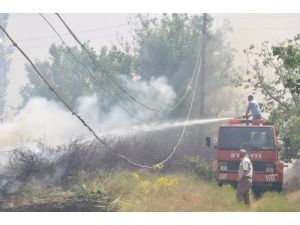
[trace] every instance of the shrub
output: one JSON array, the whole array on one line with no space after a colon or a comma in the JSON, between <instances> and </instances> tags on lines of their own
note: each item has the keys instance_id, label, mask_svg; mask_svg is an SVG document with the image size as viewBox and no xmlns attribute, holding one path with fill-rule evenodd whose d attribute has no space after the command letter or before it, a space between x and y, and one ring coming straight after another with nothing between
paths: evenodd
<instances>
[{"instance_id":1,"label":"shrub","mask_svg":"<svg viewBox=\"0 0 300 225\"><path fill-rule=\"evenodd\" d=\"M196 157L186 157L186 161L189 168L191 168L194 173L198 176L206 180L212 180L215 172L215 170L212 165L202 159L198 156L194 156Z\"/></svg>"}]
</instances>

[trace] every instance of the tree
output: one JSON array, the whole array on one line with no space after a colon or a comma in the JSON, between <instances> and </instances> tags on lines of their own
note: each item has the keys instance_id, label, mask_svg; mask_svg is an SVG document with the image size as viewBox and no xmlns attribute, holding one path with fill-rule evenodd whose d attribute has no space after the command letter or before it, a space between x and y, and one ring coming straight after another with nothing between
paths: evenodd
<instances>
[{"instance_id":1,"label":"tree","mask_svg":"<svg viewBox=\"0 0 300 225\"><path fill-rule=\"evenodd\" d=\"M0 34L0 118L3 117L4 110L6 101L6 89L8 85L7 73L9 72L10 62L12 61L8 58L12 51L13 51L11 47L6 46L4 42L5 36L1 31ZM6 28L9 16L10 15L6 14L0 13L0 24L5 28Z\"/></svg>"},{"instance_id":2,"label":"tree","mask_svg":"<svg viewBox=\"0 0 300 225\"><path fill-rule=\"evenodd\" d=\"M92 85L83 67L76 63L76 62L71 56L68 52L66 48L61 45L57 46L54 43L49 50L50 56L50 60L38 61L34 62L38 68L46 78L53 87L65 98L67 102L73 106L76 104L76 100L78 96L82 95L89 92L89 87ZM44 83L39 78L33 68L28 64L26 65L27 75L30 82L26 86L21 89L21 94L23 98L23 102L26 103L31 97L38 96L43 97L49 99L53 99L54 97L53 93L47 89ZM88 63L87 59L84 55L77 47L73 47L72 50L76 55L83 63L87 63L89 68L90 67L93 71L93 67Z\"/></svg>"},{"instance_id":3,"label":"tree","mask_svg":"<svg viewBox=\"0 0 300 225\"><path fill-rule=\"evenodd\" d=\"M159 96L155 94L161 85L143 87L146 82L155 81L161 77L165 77L177 93L177 102L184 94L194 72L202 38L201 34L203 23L201 15L175 14L168 15L164 14L159 18L152 18L142 15L136 17L136 23L130 39L119 40L118 44L111 47L104 46L98 53L85 42L85 45L110 76L115 80L134 97L148 106L158 109L168 109L170 102L160 100L169 95L170 89L163 89ZM69 104L74 107L79 96L96 93L101 101L101 109L113 110L116 102L100 88L81 64L85 65L97 78L120 102L125 103L127 110L143 119L143 121L152 119L159 120L159 115L152 112L132 102L130 98L113 85L84 52L76 47L72 47L73 54L79 59L80 63L74 59L63 45L52 45L49 51L51 58L46 60L39 61L35 63L47 79ZM208 22L208 35L206 53L205 73L206 77L205 88L205 95L206 99L205 106L206 117L227 117L233 114L238 98L233 98L230 90L232 86L231 79L235 73L233 66L233 50L226 38L227 33L231 30L229 24L225 22L223 27L217 30L212 28L213 18L209 17ZM41 96L50 99L54 99L53 95L37 77L34 70L27 65L27 72L30 83L22 89L24 103L34 96ZM193 91L189 91L185 99L173 110L167 115L163 114L163 119L182 120L186 118ZM193 131L187 131L187 137L182 144L186 146L185 154L199 154L199 150L204 152L204 148L200 148L198 140L204 140L198 133ZM210 125L205 128L206 135L210 135L216 131L218 124ZM194 114L190 118L199 118L199 100L196 99L194 106ZM172 130L165 140L175 140L178 133ZM209 151L203 154L213 155L213 151Z\"/></svg>"},{"instance_id":4,"label":"tree","mask_svg":"<svg viewBox=\"0 0 300 225\"><path fill-rule=\"evenodd\" d=\"M89 95L96 93L104 99L109 99L106 92L99 86L101 86L110 91L114 90L112 83L105 79L102 73L83 50L77 48L76 46L71 48L71 52L76 58L73 57L65 46L53 44L49 50L50 56L50 60L36 61L35 63L38 68L47 79L49 82L70 105L74 107L77 103L78 96ZM86 43L86 47L99 62L99 63L105 67L109 74L128 74L130 61L130 58L121 53L114 47L109 50L105 47L102 48L99 55ZM23 99L23 106L31 97L38 96L43 97L50 100L55 98L52 92L47 89L45 85L36 75L36 72L28 63L26 67L29 83L21 89L21 95ZM108 101L103 101L103 104L112 104L112 100ZM118 92L113 93L117 98L119 94ZM114 75L114 79L119 78Z\"/></svg>"},{"instance_id":5,"label":"tree","mask_svg":"<svg viewBox=\"0 0 300 225\"><path fill-rule=\"evenodd\" d=\"M162 76L167 77L171 85L174 86L178 96L182 96L186 89L194 70L201 42L203 21L202 15L174 14L163 14L161 20L141 15L138 15L137 20L140 25L135 31L134 36L135 43L133 51L136 55L136 59L134 62L134 72L143 78L157 77ZM232 87L231 78L235 73L233 66L233 49L226 40L226 35L231 29L228 22L225 22L222 28L215 31L212 30L213 18L209 16L208 21L208 34L206 52L206 56L205 75L206 79L205 84L206 102L205 106L206 110L206 117L218 116L227 111L233 111L230 108L234 103L225 87ZM173 114L178 116L183 114L188 106L190 98L187 99ZM199 119L199 112L194 116Z\"/></svg>"},{"instance_id":6,"label":"tree","mask_svg":"<svg viewBox=\"0 0 300 225\"><path fill-rule=\"evenodd\" d=\"M161 19L152 18L142 15L137 16L136 21L138 25L135 29L132 35L133 42L125 41L119 45L115 45L110 48L104 46L99 53L95 52L86 42L86 45L98 61L115 80L126 88L123 78L147 80L164 76L177 92L178 97L182 96L192 76L195 66L200 45L202 24L202 17L197 15L193 16L186 14L164 14ZM67 99L70 104L74 105L76 100L79 96L95 92L103 99L111 99L110 97L105 98L105 93L99 89L93 80L90 79L85 69L77 62L72 57L64 46L52 45L49 51L51 56L50 60L38 61L37 65L53 85ZM208 39L206 75L208 79L206 87L207 97L207 115L210 117L219 115L228 109L232 102L228 102L217 96L224 96L224 89L231 86L230 78L233 74L232 66L233 58L233 50L228 42L226 42L226 34L228 29L222 29L215 31L210 31ZM73 46L73 52L97 77L118 99L124 99L127 97L122 92L108 81L102 72L95 66L84 52ZM52 95L36 77L35 73L31 67L27 66L28 76L30 82L22 91L22 95L25 102L32 96L42 96L52 99ZM173 117L184 117L190 99L190 95L172 114ZM211 28L213 19L209 17L209 27ZM108 100L107 105L112 104L112 100ZM138 93L130 93L138 97ZM224 24L225 28L228 28L228 24Z\"/></svg>"},{"instance_id":7,"label":"tree","mask_svg":"<svg viewBox=\"0 0 300 225\"><path fill-rule=\"evenodd\" d=\"M236 84L245 88L252 88L254 93L258 91L262 93L264 97L264 109L269 115L270 121L274 122L282 139L286 138L290 138L292 146L285 148L281 153L283 159L288 161L292 159L299 158L300 140L300 99L299 90L300 68L300 35L297 35L295 38L286 40L275 45L270 45L269 42L263 42L260 49L255 48L253 45L244 51L246 55L247 55L250 67L247 73L246 77L239 77Z\"/></svg>"}]
</instances>

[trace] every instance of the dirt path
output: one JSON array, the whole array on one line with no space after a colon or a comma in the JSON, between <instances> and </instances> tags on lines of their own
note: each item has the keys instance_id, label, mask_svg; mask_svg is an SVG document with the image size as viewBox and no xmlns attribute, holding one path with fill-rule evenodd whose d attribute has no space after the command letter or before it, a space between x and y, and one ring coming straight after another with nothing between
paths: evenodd
<instances>
[{"instance_id":1,"label":"dirt path","mask_svg":"<svg viewBox=\"0 0 300 225\"><path fill-rule=\"evenodd\" d=\"M100 212L115 211L116 209L111 203L111 199L105 196L97 197L87 197L81 196L75 193L67 192L69 193L57 193L44 196L35 197L29 200L21 200L21 197L17 195L13 195L7 196L0 195L0 211L5 212Z\"/></svg>"}]
</instances>

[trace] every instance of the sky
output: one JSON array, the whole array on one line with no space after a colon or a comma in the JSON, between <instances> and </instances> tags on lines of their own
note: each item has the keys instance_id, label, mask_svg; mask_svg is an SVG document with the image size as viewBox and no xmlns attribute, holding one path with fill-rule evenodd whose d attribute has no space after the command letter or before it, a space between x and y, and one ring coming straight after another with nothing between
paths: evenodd
<instances>
[{"instance_id":1,"label":"sky","mask_svg":"<svg viewBox=\"0 0 300 225\"><path fill-rule=\"evenodd\" d=\"M275 14L257 14L241 13L237 14L229 13L224 13L220 14L215 13L210 14L214 19L214 24L213 29L220 27L225 19L229 20L233 29L232 33L228 35L228 40L235 50L235 67L246 67L247 63L243 54L243 50L253 44L257 46L265 40L275 43L286 39L291 38L300 32L300 14L289 14L285 13ZM118 13L113 14L97 13L76 14L61 14L65 20L82 41L90 40L91 45L96 49L100 49L102 45L111 45L118 42L118 38L130 38L131 32L135 26L133 17L137 14ZM25 14L20 13L18 14L10 14L7 30L16 41L21 48L33 59L45 59L49 57L48 50L50 46L53 42L60 43L60 41L49 27L37 13L31 13ZM7 106L8 118L12 112L11 107L17 107L20 103L21 98L18 93L19 89L28 82L24 65L26 60L16 49L12 56L12 61L9 74L8 75L10 83L7 90ZM76 44L70 36L67 31L54 14L44 14L54 26L63 36L70 45ZM150 16L160 16L160 14L150 14ZM128 25L128 21L132 21L131 25Z\"/></svg>"}]
</instances>

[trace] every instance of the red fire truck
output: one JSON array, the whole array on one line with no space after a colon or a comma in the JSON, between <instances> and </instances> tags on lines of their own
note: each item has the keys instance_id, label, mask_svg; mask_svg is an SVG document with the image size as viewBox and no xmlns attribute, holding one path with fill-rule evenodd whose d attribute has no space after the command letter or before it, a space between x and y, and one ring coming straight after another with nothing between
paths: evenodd
<instances>
[{"instance_id":1,"label":"red fire truck","mask_svg":"<svg viewBox=\"0 0 300 225\"><path fill-rule=\"evenodd\" d=\"M253 182L252 189L254 193L260 193L268 190L281 191L283 182L283 169L284 165L282 161L280 161L279 154L279 145L274 126L262 120L255 120L231 119L228 125L220 126L219 131L218 140L216 148L217 172L215 177L219 185L230 184L236 187L237 174L241 158L240 157L239 151L242 147L247 150L249 158L251 159L253 167ZM210 138L206 138L207 145L210 145Z\"/></svg>"}]
</instances>

